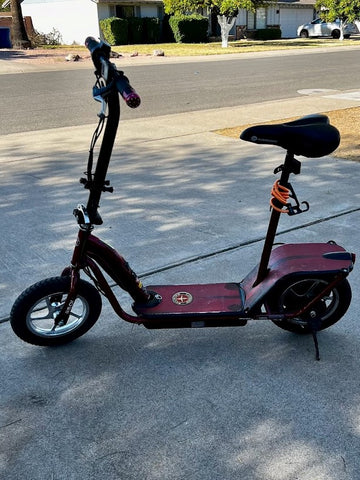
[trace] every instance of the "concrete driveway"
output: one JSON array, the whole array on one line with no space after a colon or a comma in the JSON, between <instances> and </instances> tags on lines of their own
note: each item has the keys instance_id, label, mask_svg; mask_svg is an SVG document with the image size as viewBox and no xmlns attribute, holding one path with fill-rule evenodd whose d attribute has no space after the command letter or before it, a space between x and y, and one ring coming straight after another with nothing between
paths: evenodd
<instances>
[{"instance_id":1,"label":"concrete driveway","mask_svg":"<svg viewBox=\"0 0 360 480\"><path fill-rule=\"evenodd\" d=\"M121 322L105 302L101 318L89 333L69 345L52 349L29 346L15 337L6 321L0 325L1 341L0 477L5 479L58 480L147 480L356 480L360 471L359 346L359 275L357 267L350 277L354 299L344 319L319 335L322 360L315 362L312 339L287 333L268 322L253 323L243 328L150 331ZM96 232L120 250L146 282L175 283L238 281L257 263L268 216L269 191L274 178L271 171L283 161L281 150L251 145L212 133L213 129L357 105L356 100L334 100L320 96L238 108L129 121L122 126L109 175L116 192L103 198L101 211L105 222ZM1 319L6 320L13 301L22 289L41 278L56 275L68 264L77 229L72 213L73 206L86 200L86 192L77 184L85 165L91 126L3 136L0 148L1 190ZM302 175L292 181L300 200L310 202L311 210L303 215L281 219L279 242L334 240L357 253L360 249L357 226L360 219L359 164L328 158L303 160ZM229 247L235 247L225 253L218 252Z\"/></svg>"}]
</instances>

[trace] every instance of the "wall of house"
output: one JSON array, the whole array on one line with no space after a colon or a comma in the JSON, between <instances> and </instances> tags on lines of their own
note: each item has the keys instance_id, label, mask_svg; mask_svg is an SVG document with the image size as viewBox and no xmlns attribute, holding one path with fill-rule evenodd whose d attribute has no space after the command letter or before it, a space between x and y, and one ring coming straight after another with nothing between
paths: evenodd
<instances>
[{"instance_id":1,"label":"wall of house","mask_svg":"<svg viewBox=\"0 0 360 480\"><path fill-rule=\"evenodd\" d=\"M98 16L99 20L106 19L104 18L108 18L111 16L110 7L109 5L105 4L98 4L97 6L98 12Z\"/></svg>"},{"instance_id":2,"label":"wall of house","mask_svg":"<svg viewBox=\"0 0 360 480\"><path fill-rule=\"evenodd\" d=\"M142 4L138 7L140 12L140 17L157 17L162 18L162 10L159 15L159 5ZM115 4L98 4L98 14L99 20L107 18L115 15ZM119 0L119 6L122 2Z\"/></svg>"},{"instance_id":3,"label":"wall of house","mask_svg":"<svg viewBox=\"0 0 360 480\"><path fill-rule=\"evenodd\" d=\"M141 5L140 9L141 11L141 17L158 17L158 7L155 5Z\"/></svg>"},{"instance_id":4,"label":"wall of house","mask_svg":"<svg viewBox=\"0 0 360 480\"><path fill-rule=\"evenodd\" d=\"M305 8L293 7L279 7L279 5L272 5L267 7L265 16L263 9L258 9L256 13L248 12L244 9L240 9L236 20L236 26L246 26L249 30L254 29L274 26L280 26L283 38L295 38L297 35L297 27L304 23L310 22L314 17L314 9L310 6Z\"/></svg>"},{"instance_id":5,"label":"wall of house","mask_svg":"<svg viewBox=\"0 0 360 480\"><path fill-rule=\"evenodd\" d=\"M84 44L86 36L93 36L97 39L100 34L97 13L97 5L93 2L89 0L24 0L22 3L22 12L24 16L31 16L35 30L41 33L50 33L54 28L62 34L62 42L65 44Z\"/></svg>"},{"instance_id":6,"label":"wall of house","mask_svg":"<svg viewBox=\"0 0 360 480\"><path fill-rule=\"evenodd\" d=\"M270 26L278 26L280 23L280 10L278 6L274 5L267 8L267 25Z\"/></svg>"}]
</instances>

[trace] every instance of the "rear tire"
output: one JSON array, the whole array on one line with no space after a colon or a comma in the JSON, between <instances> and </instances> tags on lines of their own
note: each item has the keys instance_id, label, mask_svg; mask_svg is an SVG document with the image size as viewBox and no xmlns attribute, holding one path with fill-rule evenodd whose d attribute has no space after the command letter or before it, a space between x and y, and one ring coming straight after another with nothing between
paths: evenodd
<instances>
[{"instance_id":1,"label":"rear tire","mask_svg":"<svg viewBox=\"0 0 360 480\"><path fill-rule=\"evenodd\" d=\"M273 320L274 324L283 329L294 333L307 334L313 332L308 322L310 318L318 324L317 330L323 330L329 327L341 319L346 312L350 304L352 295L350 285L346 279L339 284L332 288L330 292L325 295L317 302L305 313L295 318L282 321ZM305 306L323 290L329 282L324 279L303 277L305 278L294 279L284 284L271 295L271 301L267 302L269 310L273 313L290 313L298 311Z\"/></svg>"},{"instance_id":2,"label":"rear tire","mask_svg":"<svg viewBox=\"0 0 360 480\"><path fill-rule=\"evenodd\" d=\"M27 288L18 298L13 305L10 315L10 321L12 329L17 336L26 342L34 345L47 346L54 346L67 343L79 337L88 331L96 322L100 314L102 306L101 296L94 286L83 280L79 280L77 296L71 310L68 321L55 327L55 320L60 311L70 289L70 277L63 276L45 279Z\"/></svg>"},{"instance_id":3,"label":"rear tire","mask_svg":"<svg viewBox=\"0 0 360 480\"><path fill-rule=\"evenodd\" d=\"M336 29L334 30L333 30L331 34L333 39L339 39L340 37L340 30Z\"/></svg>"}]
</instances>

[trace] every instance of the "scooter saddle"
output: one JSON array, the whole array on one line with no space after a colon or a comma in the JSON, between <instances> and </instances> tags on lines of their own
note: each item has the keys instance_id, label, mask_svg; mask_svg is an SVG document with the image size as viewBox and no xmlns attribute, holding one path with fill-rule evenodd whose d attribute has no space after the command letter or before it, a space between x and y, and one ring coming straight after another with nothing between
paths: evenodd
<instances>
[{"instance_id":1,"label":"scooter saddle","mask_svg":"<svg viewBox=\"0 0 360 480\"><path fill-rule=\"evenodd\" d=\"M280 146L293 154L300 155L307 157L320 157L331 154L338 146L340 142L340 133L334 126L330 125L328 117L324 115L319 114L306 116L294 121L280 124L262 125L253 126L248 128L241 133L240 139L254 143L261 144L267 144Z\"/></svg>"}]
</instances>

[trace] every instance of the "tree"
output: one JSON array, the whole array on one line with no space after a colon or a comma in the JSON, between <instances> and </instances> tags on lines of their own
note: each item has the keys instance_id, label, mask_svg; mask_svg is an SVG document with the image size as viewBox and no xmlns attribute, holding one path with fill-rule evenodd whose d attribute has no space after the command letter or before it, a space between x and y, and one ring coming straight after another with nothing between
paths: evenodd
<instances>
[{"instance_id":1,"label":"tree","mask_svg":"<svg viewBox=\"0 0 360 480\"><path fill-rule=\"evenodd\" d=\"M12 46L16 48L26 48L30 47L30 42L24 24L21 6L21 0L10 0L11 13L12 17L11 38Z\"/></svg>"},{"instance_id":2,"label":"tree","mask_svg":"<svg viewBox=\"0 0 360 480\"><path fill-rule=\"evenodd\" d=\"M351 23L360 18L360 0L317 0L315 7L319 12L320 17L325 20L330 22L340 19L340 39L343 40L344 38L344 29L347 24Z\"/></svg>"},{"instance_id":3,"label":"tree","mask_svg":"<svg viewBox=\"0 0 360 480\"><path fill-rule=\"evenodd\" d=\"M207 7L217 14L217 18L221 29L222 47L227 47L229 33L235 22L239 9L245 9L249 11L255 11L257 7L263 6L265 4L269 4L269 1L263 0L164 0L165 13L170 14L184 14L195 11L201 7Z\"/></svg>"}]
</instances>

